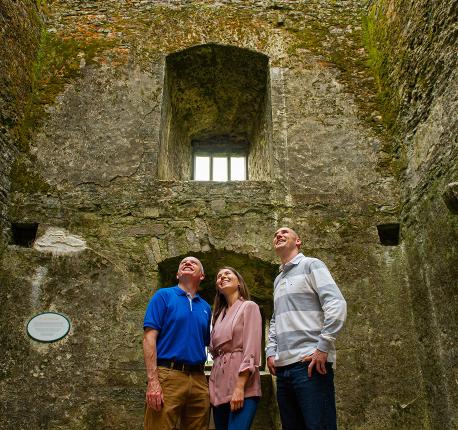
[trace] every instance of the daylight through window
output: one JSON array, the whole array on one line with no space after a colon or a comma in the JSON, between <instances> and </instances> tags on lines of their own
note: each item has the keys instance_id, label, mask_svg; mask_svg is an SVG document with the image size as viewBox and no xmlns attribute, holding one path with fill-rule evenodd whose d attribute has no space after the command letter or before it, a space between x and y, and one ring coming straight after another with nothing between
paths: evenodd
<instances>
[{"instance_id":1,"label":"daylight through window","mask_svg":"<svg viewBox=\"0 0 458 430\"><path fill-rule=\"evenodd\" d=\"M214 154L208 153L204 154L194 153L194 164L193 168L194 172L193 179L197 181L242 181L247 180L247 172L246 155L242 154Z\"/></svg>"}]
</instances>

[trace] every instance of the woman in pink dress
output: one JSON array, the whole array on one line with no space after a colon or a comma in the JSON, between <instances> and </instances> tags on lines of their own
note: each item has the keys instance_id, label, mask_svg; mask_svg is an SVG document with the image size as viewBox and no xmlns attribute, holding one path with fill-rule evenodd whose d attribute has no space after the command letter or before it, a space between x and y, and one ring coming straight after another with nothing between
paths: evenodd
<instances>
[{"instance_id":1,"label":"woman in pink dress","mask_svg":"<svg viewBox=\"0 0 458 430\"><path fill-rule=\"evenodd\" d=\"M261 389L259 369L261 349L262 329L262 321L258 305L250 300L248 289L241 275L234 269L230 267L224 267L218 271L216 282L216 293L212 316L213 329L211 334L210 347L214 362L209 381L210 401L213 407L213 413L216 430L248 430L252 423L261 394Z\"/></svg>"}]
</instances>

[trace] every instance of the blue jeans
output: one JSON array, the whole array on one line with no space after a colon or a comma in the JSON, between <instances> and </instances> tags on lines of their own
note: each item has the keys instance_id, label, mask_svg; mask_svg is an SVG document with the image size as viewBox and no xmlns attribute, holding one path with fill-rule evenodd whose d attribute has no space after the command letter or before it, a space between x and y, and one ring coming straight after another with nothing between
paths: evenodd
<instances>
[{"instance_id":1,"label":"blue jeans","mask_svg":"<svg viewBox=\"0 0 458 430\"><path fill-rule=\"evenodd\" d=\"M255 415L259 400L259 397L246 397L244 401L243 407L235 412L231 412L230 407L230 403L225 403L216 407L213 407L213 414L216 430L249 430Z\"/></svg>"},{"instance_id":2,"label":"blue jeans","mask_svg":"<svg viewBox=\"0 0 458 430\"><path fill-rule=\"evenodd\" d=\"M326 363L327 375L321 375L314 369L312 377L308 378L308 363L297 362L293 364L276 368L277 382L277 398L283 430L337 430L336 417L335 394L334 388L332 363Z\"/></svg>"}]
</instances>

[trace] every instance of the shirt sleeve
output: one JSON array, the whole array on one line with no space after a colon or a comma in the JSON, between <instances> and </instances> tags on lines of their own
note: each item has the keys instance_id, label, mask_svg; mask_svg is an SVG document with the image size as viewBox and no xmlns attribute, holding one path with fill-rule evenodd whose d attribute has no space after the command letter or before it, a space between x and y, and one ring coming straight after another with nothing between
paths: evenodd
<instances>
[{"instance_id":1,"label":"shirt sleeve","mask_svg":"<svg viewBox=\"0 0 458 430\"><path fill-rule=\"evenodd\" d=\"M342 328L346 319L347 309L346 301L331 275L325 264L319 260L315 260L310 267L310 280L313 288L316 292L318 296L324 315L323 327L319 339L317 347L320 351L327 352L334 345L337 335Z\"/></svg>"},{"instance_id":2,"label":"shirt sleeve","mask_svg":"<svg viewBox=\"0 0 458 430\"><path fill-rule=\"evenodd\" d=\"M275 322L275 312L273 312L272 317L270 321L269 327L268 340L265 350L266 354L266 358L270 357L271 356L275 356L277 351L277 340Z\"/></svg>"},{"instance_id":3,"label":"shirt sleeve","mask_svg":"<svg viewBox=\"0 0 458 430\"><path fill-rule=\"evenodd\" d=\"M167 307L164 295L163 295L159 289L152 297L149 302L145 313L143 327L146 328L152 328L160 331L163 325L164 321L164 317L166 313Z\"/></svg>"},{"instance_id":4,"label":"shirt sleeve","mask_svg":"<svg viewBox=\"0 0 458 430\"><path fill-rule=\"evenodd\" d=\"M239 368L239 373L249 369L250 374L254 373L255 369L259 367L262 335L262 320L259 308L257 304L253 302L248 302L245 306L243 316L243 355L241 364Z\"/></svg>"}]
</instances>

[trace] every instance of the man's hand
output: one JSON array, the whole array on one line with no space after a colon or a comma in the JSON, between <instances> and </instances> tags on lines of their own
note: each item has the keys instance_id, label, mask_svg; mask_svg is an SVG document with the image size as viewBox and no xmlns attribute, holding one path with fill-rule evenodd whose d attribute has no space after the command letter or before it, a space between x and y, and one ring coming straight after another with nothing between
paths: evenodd
<instances>
[{"instance_id":1,"label":"man's hand","mask_svg":"<svg viewBox=\"0 0 458 430\"><path fill-rule=\"evenodd\" d=\"M146 398L147 406L152 409L156 411L160 411L164 402L162 390L159 381L157 377L149 380L147 385Z\"/></svg>"},{"instance_id":2,"label":"man's hand","mask_svg":"<svg viewBox=\"0 0 458 430\"><path fill-rule=\"evenodd\" d=\"M302 362L310 362L308 369L308 376L311 377L313 369L316 365L317 372L323 375L327 373L326 369L326 365L328 353L321 351L317 349L310 355L303 358Z\"/></svg>"},{"instance_id":3,"label":"man's hand","mask_svg":"<svg viewBox=\"0 0 458 430\"><path fill-rule=\"evenodd\" d=\"M274 362L274 356L271 356L267 358L267 363L270 374L274 375L275 376L276 374Z\"/></svg>"},{"instance_id":4,"label":"man's hand","mask_svg":"<svg viewBox=\"0 0 458 430\"><path fill-rule=\"evenodd\" d=\"M236 386L233 393L230 403L230 407L231 411L232 412L236 411L242 408L244 403L244 389Z\"/></svg>"}]
</instances>

